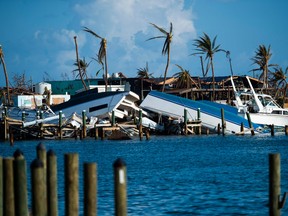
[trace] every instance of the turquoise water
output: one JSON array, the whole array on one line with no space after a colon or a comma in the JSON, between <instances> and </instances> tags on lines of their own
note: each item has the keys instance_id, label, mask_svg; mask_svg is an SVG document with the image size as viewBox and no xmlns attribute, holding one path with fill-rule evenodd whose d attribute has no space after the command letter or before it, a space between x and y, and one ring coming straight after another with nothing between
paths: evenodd
<instances>
[{"instance_id":1,"label":"turquoise water","mask_svg":"<svg viewBox=\"0 0 288 216\"><path fill-rule=\"evenodd\" d=\"M280 153L281 159L281 193L288 192L288 136L280 135L272 137L268 135L244 136L221 136L213 135L203 136L152 136L150 140L113 141L88 139L84 140L55 140L43 141L47 150L53 149L57 156L58 167L59 215L64 215L64 185L63 181L64 175L64 153L78 153L80 169L80 216L83 211L83 194L82 175L84 162L96 162L98 167L98 215L114 215L113 162L120 157L126 162L128 179L128 215L268 215L269 210L268 203L269 170L268 157L269 153ZM16 149L21 149L27 161L28 171L31 162L36 156L36 147L40 141L16 141L14 146L10 148L9 143L0 143L0 156L5 157L12 156ZM281 211L282 215L288 214L288 208L287 203Z\"/></svg>"}]
</instances>

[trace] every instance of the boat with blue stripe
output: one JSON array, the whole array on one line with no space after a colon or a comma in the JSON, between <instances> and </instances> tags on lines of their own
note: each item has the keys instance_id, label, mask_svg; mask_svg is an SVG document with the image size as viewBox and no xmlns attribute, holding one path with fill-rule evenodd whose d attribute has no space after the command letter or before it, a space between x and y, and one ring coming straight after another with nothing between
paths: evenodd
<instances>
[{"instance_id":1,"label":"boat with blue stripe","mask_svg":"<svg viewBox=\"0 0 288 216\"><path fill-rule=\"evenodd\" d=\"M158 114L180 119L183 119L185 109L187 110L188 118L195 120L197 119L198 111L200 109L201 116L200 119L203 126L216 131L218 128L218 124L222 125L222 120L221 109L224 108L224 115L226 127L226 133L250 133L251 129L248 120L238 115L233 108L227 105L206 101L196 101L173 95L157 91L150 91L140 105L142 109L154 112ZM259 125L251 123L253 128L255 132L262 132L262 127ZM244 132L241 129L241 124L243 124Z\"/></svg>"}]
</instances>

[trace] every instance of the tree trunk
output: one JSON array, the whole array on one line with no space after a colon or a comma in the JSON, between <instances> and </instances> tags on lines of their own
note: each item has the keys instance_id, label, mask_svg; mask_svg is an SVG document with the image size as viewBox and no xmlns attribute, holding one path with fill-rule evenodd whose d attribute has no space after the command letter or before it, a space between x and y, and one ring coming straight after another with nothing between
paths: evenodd
<instances>
[{"instance_id":1,"label":"tree trunk","mask_svg":"<svg viewBox=\"0 0 288 216\"><path fill-rule=\"evenodd\" d=\"M214 68L213 61L213 57L211 57L211 62L212 76L212 90L213 88L212 97L212 101L216 100L215 99L215 81Z\"/></svg>"},{"instance_id":2,"label":"tree trunk","mask_svg":"<svg viewBox=\"0 0 288 216\"><path fill-rule=\"evenodd\" d=\"M8 74L6 68L6 66L4 60L2 50L0 46L0 52L1 64L2 62L5 77L6 85L7 95L8 105L11 105L10 97L9 86L9 81Z\"/></svg>"},{"instance_id":3,"label":"tree trunk","mask_svg":"<svg viewBox=\"0 0 288 216\"><path fill-rule=\"evenodd\" d=\"M164 80L162 88L162 92L164 92L166 81L168 69L170 62L170 43L168 46L167 59L167 61L165 70L164 75Z\"/></svg>"},{"instance_id":4,"label":"tree trunk","mask_svg":"<svg viewBox=\"0 0 288 216\"><path fill-rule=\"evenodd\" d=\"M104 65L105 69L105 92L109 91L108 90L108 72L107 57L107 52L105 47L105 67Z\"/></svg>"},{"instance_id":5,"label":"tree trunk","mask_svg":"<svg viewBox=\"0 0 288 216\"><path fill-rule=\"evenodd\" d=\"M84 88L85 88L86 92L87 91L87 87L82 75L81 70L80 62L79 59L78 50L77 39L76 41L77 37L75 36L74 35L74 39L76 51L76 60L78 65L79 75Z\"/></svg>"}]
</instances>

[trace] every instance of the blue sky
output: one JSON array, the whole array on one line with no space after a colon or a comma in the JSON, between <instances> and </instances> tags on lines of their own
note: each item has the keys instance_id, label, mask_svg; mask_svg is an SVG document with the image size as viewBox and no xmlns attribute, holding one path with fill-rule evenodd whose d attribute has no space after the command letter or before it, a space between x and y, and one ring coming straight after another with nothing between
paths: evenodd
<instances>
[{"instance_id":1,"label":"blue sky","mask_svg":"<svg viewBox=\"0 0 288 216\"><path fill-rule=\"evenodd\" d=\"M257 67L252 64L251 59L259 45L271 46L272 56L270 63L276 63L284 69L288 66L288 29L286 23L288 19L288 1L284 0L159 0L84 0L80 1L72 0L0 0L0 39L11 84L13 84L12 77L16 74L20 75L24 73L28 79L32 78L34 83L46 80L53 80L74 79L73 73L75 58L75 47L73 37L77 36L80 57L90 62L98 51L100 41L82 30L84 25L108 40L107 54L109 74L120 72L124 73L127 77L137 77L137 69L145 67L147 61L150 73L155 77L163 76L166 62L166 56L162 56L161 52L164 41L160 39L145 41L152 37L161 35L159 31L148 24L151 22L168 30L170 21L173 23L173 39L171 47L171 63L167 76L171 76L179 71L175 64L179 65L188 70L192 76L202 76L199 57L189 55L195 53L194 40L205 32L213 39L217 34L217 44L221 44L221 49L230 50L234 75L252 74L250 70ZM215 60L215 76L230 75L229 63L224 53L216 53ZM89 77L96 77L96 73L101 67L93 60L87 70ZM0 69L0 86L4 86L5 82L2 65ZM100 73L97 77L101 77Z\"/></svg>"}]
</instances>

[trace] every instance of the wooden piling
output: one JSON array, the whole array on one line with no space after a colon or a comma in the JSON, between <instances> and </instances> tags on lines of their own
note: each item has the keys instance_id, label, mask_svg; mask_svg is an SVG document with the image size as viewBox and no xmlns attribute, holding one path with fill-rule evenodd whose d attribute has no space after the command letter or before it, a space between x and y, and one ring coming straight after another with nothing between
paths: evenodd
<instances>
[{"instance_id":1,"label":"wooden piling","mask_svg":"<svg viewBox=\"0 0 288 216\"><path fill-rule=\"evenodd\" d=\"M58 127L58 136L61 140L62 138L62 111L59 111Z\"/></svg>"},{"instance_id":2,"label":"wooden piling","mask_svg":"<svg viewBox=\"0 0 288 216\"><path fill-rule=\"evenodd\" d=\"M253 126L251 121L250 114L249 112L246 112L247 117L249 125L251 131L251 135L254 136L255 134Z\"/></svg>"},{"instance_id":3,"label":"wooden piling","mask_svg":"<svg viewBox=\"0 0 288 216\"><path fill-rule=\"evenodd\" d=\"M280 194L280 154L276 153L278 154L269 154L269 215L278 216L280 216L279 200Z\"/></svg>"},{"instance_id":4,"label":"wooden piling","mask_svg":"<svg viewBox=\"0 0 288 216\"><path fill-rule=\"evenodd\" d=\"M0 155L0 216L3 216L3 159Z\"/></svg>"},{"instance_id":5,"label":"wooden piling","mask_svg":"<svg viewBox=\"0 0 288 216\"><path fill-rule=\"evenodd\" d=\"M270 127L271 132L271 136L274 136L275 134L274 128L274 124L273 123Z\"/></svg>"},{"instance_id":6,"label":"wooden piling","mask_svg":"<svg viewBox=\"0 0 288 216\"><path fill-rule=\"evenodd\" d=\"M97 164L95 163L84 163L84 216L96 216L97 214Z\"/></svg>"},{"instance_id":7,"label":"wooden piling","mask_svg":"<svg viewBox=\"0 0 288 216\"><path fill-rule=\"evenodd\" d=\"M142 111L140 108L139 113L139 137L141 141L143 138L143 134L142 119Z\"/></svg>"},{"instance_id":8,"label":"wooden piling","mask_svg":"<svg viewBox=\"0 0 288 216\"><path fill-rule=\"evenodd\" d=\"M37 146L36 149L37 155L37 159L41 160L43 164L43 179L45 187L43 189L43 194L46 204L47 202L47 190L46 186L47 178L47 155L46 148L44 144L45 143L40 142ZM47 213L47 205L45 205L46 209L45 208L45 213Z\"/></svg>"},{"instance_id":9,"label":"wooden piling","mask_svg":"<svg viewBox=\"0 0 288 216\"><path fill-rule=\"evenodd\" d=\"M83 110L82 113L82 137L85 138L86 138L87 134L86 127L86 110Z\"/></svg>"},{"instance_id":10,"label":"wooden piling","mask_svg":"<svg viewBox=\"0 0 288 216\"><path fill-rule=\"evenodd\" d=\"M95 139L98 139L99 135L98 127L97 127L95 123L94 127L95 135Z\"/></svg>"},{"instance_id":11,"label":"wooden piling","mask_svg":"<svg viewBox=\"0 0 288 216\"><path fill-rule=\"evenodd\" d=\"M58 214L58 200L57 195L58 197L57 178L57 157L53 150L49 150L47 153L47 202L48 216L57 216Z\"/></svg>"},{"instance_id":12,"label":"wooden piling","mask_svg":"<svg viewBox=\"0 0 288 216\"><path fill-rule=\"evenodd\" d=\"M285 135L288 135L288 125L285 125Z\"/></svg>"},{"instance_id":13,"label":"wooden piling","mask_svg":"<svg viewBox=\"0 0 288 216\"><path fill-rule=\"evenodd\" d=\"M70 216L78 216L79 214L79 202L78 181L79 171L78 158L78 154L72 153L68 153L70 154L65 154L65 215Z\"/></svg>"},{"instance_id":14,"label":"wooden piling","mask_svg":"<svg viewBox=\"0 0 288 216\"><path fill-rule=\"evenodd\" d=\"M15 206L15 213L16 215L27 216L29 215L28 206L27 182L27 174L26 161L22 153L18 150L14 152L14 168L14 178Z\"/></svg>"},{"instance_id":15,"label":"wooden piling","mask_svg":"<svg viewBox=\"0 0 288 216\"><path fill-rule=\"evenodd\" d=\"M147 127L145 131L146 140L150 140L150 131Z\"/></svg>"},{"instance_id":16,"label":"wooden piling","mask_svg":"<svg viewBox=\"0 0 288 216\"><path fill-rule=\"evenodd\" d=\"M9 130L9 138L10 146L13 146L14 144L14 136L13 129L10 125Z\"/></svg>"},{"instance_id":17,"label":"wooden piling","mask_svg":"<svg viewBox=\"0 0 288 216\"><path fill-rule=\"evenodd\" d=\"M115 111L113 109L112 114L112 116L111 123L112 121L111 126L114 127L115 125Z\"/></svg>"},{"instance_id":18,"label":"wooden piling","mask_svg":"<svg viewBox=\"0 0 288 216\"><path fill-rule=\"evenodd\" d=\"M219 136L221 132L221 128L220 123L218 123L217 128L217 133Z\"/></svg>"},{"instance_id":19,"label":"wooden piling","mask_svg":"<svg viewBox=\"0 0 288 216\"><path fill-rule=\"evenodd\" d=\"M188 128L187 124L188 122L187 109L184 109L184 134L187 135L188 133Z\"/></svg>"},{"instance_id":20,"label":"wooden piling","mask_svg":"<svg viewBox=\"0 0 288 216\"><path fill-rule=\"evenodd\" d=\"M4 158L3 161L3 215L15 216L15 204L14 189L14 185L13 166L13 158L9 157L10 158Z\"/></svg>"},{"instance_id":21,"label":"wooden piling","mask_svg":"<svg viewBox=\"0 0 288 216\"><path fill-rule=\"evenodd\" d=\"M244 135L244 126L243 122L241 122L240 131L241 133L240 134Z\"/></svg>"},{"instance_id":22,"label":"wooden piling","mask_svg":"<svg viewBox=\"0 0 288 216\"><path fill-rule=\"evenodd\" d=\"M222 127L221 125L222 129L222 134L224 137L226 128L226 123L224 114L224 110L225 109L221 108L221 117Z\"/></svg>"},{"instance_id":23,"label":"wooden piling","mask_svg":"<svg viewBox=\"0 0 288 216\"><path fill-rule=\"evenodd\" d=\"M127 184L127 177L126 173L127 171L125 162L122 159L118 158L114 163L113 165L114 169L114 183L115 203L115 215L118 216L123 216L127 215L127 188L126 190Z\"/></svg>"},{"instance_id":24,"label":"wooden piling","mask_svg":"<svg viewBox=\"0 0 288 216\"><path fill-rule=\"evenodd\" d=\"M43 163L40 159L37 159L33 160L30 167L31 171L31 180L32 200L32 215L47 215L47 208L46 195L45 191L46 191L45 187L46 187L44 179L44 167Z\"/></svg>"}]
</instances>

